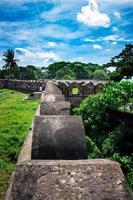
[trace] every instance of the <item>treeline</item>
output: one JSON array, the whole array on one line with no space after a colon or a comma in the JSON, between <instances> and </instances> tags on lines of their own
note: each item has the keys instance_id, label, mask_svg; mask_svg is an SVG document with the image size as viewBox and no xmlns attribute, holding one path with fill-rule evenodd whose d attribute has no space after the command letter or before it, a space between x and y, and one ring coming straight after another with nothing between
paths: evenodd
<instances>
[{"instance_id":1,"label":"treeline","mask_svg":"<svg viewBox=\"0 0 133 200\"><path fill-rule=\"evenodd\" d=\"M0 79L12 79L31 80L50 79L63 79L61 80L88 79L107 80L109 79L109 77L106 71L102 66L95 64L89 63L87 64L79 62L72 62L74 63L62 61L61 62L57 62L48 66L47 68L43 67L39 68L35 67L36 66L29 65L25 67L18 66L14 68L12 68L4 69L0 70Z\"/></svg>"},{"instance_id":2,"label":"treeline","mask_svg":"<svg viewBox=\"0 0 133 200\"><path fill-rule=\"evenodd\" d=\"M83 63L79 62L75 62L71 63L72 62L67 62L61 61L63 62L57 62L48 66L47 68L44 68L45 76L48 79L62 79L66 80L83 79L97 79L106 80L110 78L108 76L105 69L103 69L103 67L97 64L88 63L88 64Z\"/></svg>"},{"instance_id":3,"label":"treeline","mask_svg":"<svg viewBox=\"0 0 133 200\"><path fill-rule=\"evenodd\" d=\"M42 69L43 68L38 68L34 66L30 65L29 65L25 67L20 66L20 67L18 66L14 68L8 69L4 69L0 70L0 79L11 79L26 80L37 80L44 79L44 73Z\"/></svg>"},{"instance_id":4,"label":"treeline","mask_svg":"<svg viewBox=\"0 0 133 200\"><path fill-rule=\"evenodd\" d=\"M44 79L60 79L65 80L84 79L88 79L105 80L109 80L119 81L124 78L131 78L133 75L133 45L131 44L127 44L120 54L112 58L111 59L109 63L99 66L101 65L91 63L85 64L87 63L75 62L66 62L64 61L58 62L51 64L47 67L41 67L39 68L31 65L25 66L27 67L18 66L17 62L19 61L15 59L15 52L12 50L6 50L8 51L3 53L3 59L6 63L0 71L0 78L3 79L24 79L28 80L31 79L35 80ZM115 69L112 73L109 69L109 67L114 67Z\"/></svg>"}]
</instances>

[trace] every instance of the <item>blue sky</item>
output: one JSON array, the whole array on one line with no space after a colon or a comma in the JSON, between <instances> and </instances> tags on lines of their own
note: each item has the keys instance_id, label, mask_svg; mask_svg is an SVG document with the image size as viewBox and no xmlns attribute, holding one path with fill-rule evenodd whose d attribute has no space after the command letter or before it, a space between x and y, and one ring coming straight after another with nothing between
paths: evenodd
<instances>
[{"instance_id":1,"label":"blue sky","mask_svg":"<svg viewBox=\"0 0 133 200\"><path fill-rule=\"evenodd\" d=\"M124 47L125 43L132 43L133 39L133 0L65 0L1 0L0 5L0 66L4 65L2 58L3 51L10 49L14 49L16 53L16 57L20 59L19 65L25 66L29 64L32 64L36 66L48 66L48 64L61 60L70 61L90 62L102 64L108 62L112 56L117 55Z\"/></svg>"}]
</instances>

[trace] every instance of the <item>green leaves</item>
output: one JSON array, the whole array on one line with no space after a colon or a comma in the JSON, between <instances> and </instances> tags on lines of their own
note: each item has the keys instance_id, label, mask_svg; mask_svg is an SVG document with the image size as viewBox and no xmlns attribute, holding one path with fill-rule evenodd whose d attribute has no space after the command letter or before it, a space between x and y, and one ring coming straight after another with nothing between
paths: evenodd
<instances>
[{"instance_id":1,"label":"green leaves","mask_svg":"<svg viewBox=\"0 0 133 200\"><path fill-rule=\"evenodd\" d=\"M117 121L117 116L114 116L113 112L115 109L115 114L117 114L119 109L133 101L133 83L127 81L123 81L119 83L111 82L110 85L103 86L103 94L90 95L81 103L79 108L74 109L75 114L82 115L87 136L86 139L88 150L88 158L107 158L115 160L120 162L125 173L131 186L133 185L131 178L130 179L129 174L132 176L133 171L131 170L132 166L130 161L133 160L133 155L131 154L133 147L132 141L133 131L133 127L120 120Z\"/></svg>"},{"instance_id":2,"label":"green leaves","mask_svg":"<svg viewBox=\"0 0 133 200\"><path fill-rule=\"evenodd\" d=\"M133 45L131 44L127 44L129 45L125 45L125 47L120 54L111 59L110 63L107 64L107 66L115 66L116 68L116 72L111 74L111 80L119 81L125 77L126 78L131 78L133 75Z\"/></svg>"},{"instance_id":3,"label":"green leaves","mask_svg":"<svg viewBox=\"0 0 133 200\"><path fill-rule=\"evenodd\" d=\"M66 80L83 79L92 79L93 77L93 73L95 70L100 68L102 66L100 66L96 64L89 63L87 64L79 62L75 62L71 63L72 62L67 62L61 61L63 62L57 62L48 66L48 67L44 69L45 73L45 78L48 79L62 79Z\"/></svg>"}]
</instances>

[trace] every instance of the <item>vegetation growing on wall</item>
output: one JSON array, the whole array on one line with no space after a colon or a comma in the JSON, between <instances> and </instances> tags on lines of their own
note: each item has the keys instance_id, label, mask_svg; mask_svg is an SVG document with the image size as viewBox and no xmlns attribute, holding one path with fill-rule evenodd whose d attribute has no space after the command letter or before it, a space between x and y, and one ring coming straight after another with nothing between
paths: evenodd
<instances>
[{"instance_id":1,"label":"vegetation growing on wall","mask_svg":"<svg viewBox=\"0 0 133 200\"><path fill-rule=\"evenodd\" d=\"M107 86L103 86L103 94L90 95L82 102L79 108L74 109L74 113L77 114L82 115L86 131L86 139L88 147L89 154L88 155L89 158L107 158L112 159L118 161L121 165L131 187L133 188L133 178L132 180L133 174L133 151L132 153L133 145L132 141L133 133L133 127L132 123L128 123L128 120L120 119L118 115L121 115L120 110L125 107L128 103L133 103L133 83L126 81L118 83L113 83Z\"/></svg>"}]
</instances>

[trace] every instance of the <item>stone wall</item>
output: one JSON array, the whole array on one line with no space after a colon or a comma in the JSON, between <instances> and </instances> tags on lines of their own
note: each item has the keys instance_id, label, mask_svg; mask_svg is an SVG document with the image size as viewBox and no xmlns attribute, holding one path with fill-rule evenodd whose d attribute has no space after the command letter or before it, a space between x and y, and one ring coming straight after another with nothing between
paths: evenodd
<instances>
[{"instance_id":1,"label":"stone wall","mask_svg":"<svg viewBox=\"0 0 133 200\"><path fill-rule=\"evenodd\" d=\"M66 102L67 101L70 101L71 105L76 106L78 106L84 98L86 98L88 95L97 93L101 92L100 86L101 86L107 83L108 82L103 81L89 80L77 80L73 81L65 80L67 81L59 80L54 80L54 82L57 86L62 92L65 97ZM28 80L30 81L24 80L0 80L0 88L4 87L12 89L25 91L30 92L36 92L42 90L44 90L47 82L49 80L40 81ZM74 92L74 89L76 89L76 92Z\"/></svg>"},{"instance_id":2,"label":"stone wall","mask_svg":"<svg viewBox=\"0 0 133 200\"><path fill-rule=\"evenodd\" d=\"M123 174L118 163L107 160L87 160L87 148L85 142L85 132L81 116L71 116L69 111L70 107L70 103L65 101L64 96L55 83L51 82L48 82L42 95L40 105L33 121L32 127L22 149L14 172L11 179L9 188L6 195L6 200L80 200L132 200L132 195L129 190Z\"/></svg>"}]
</instances>

